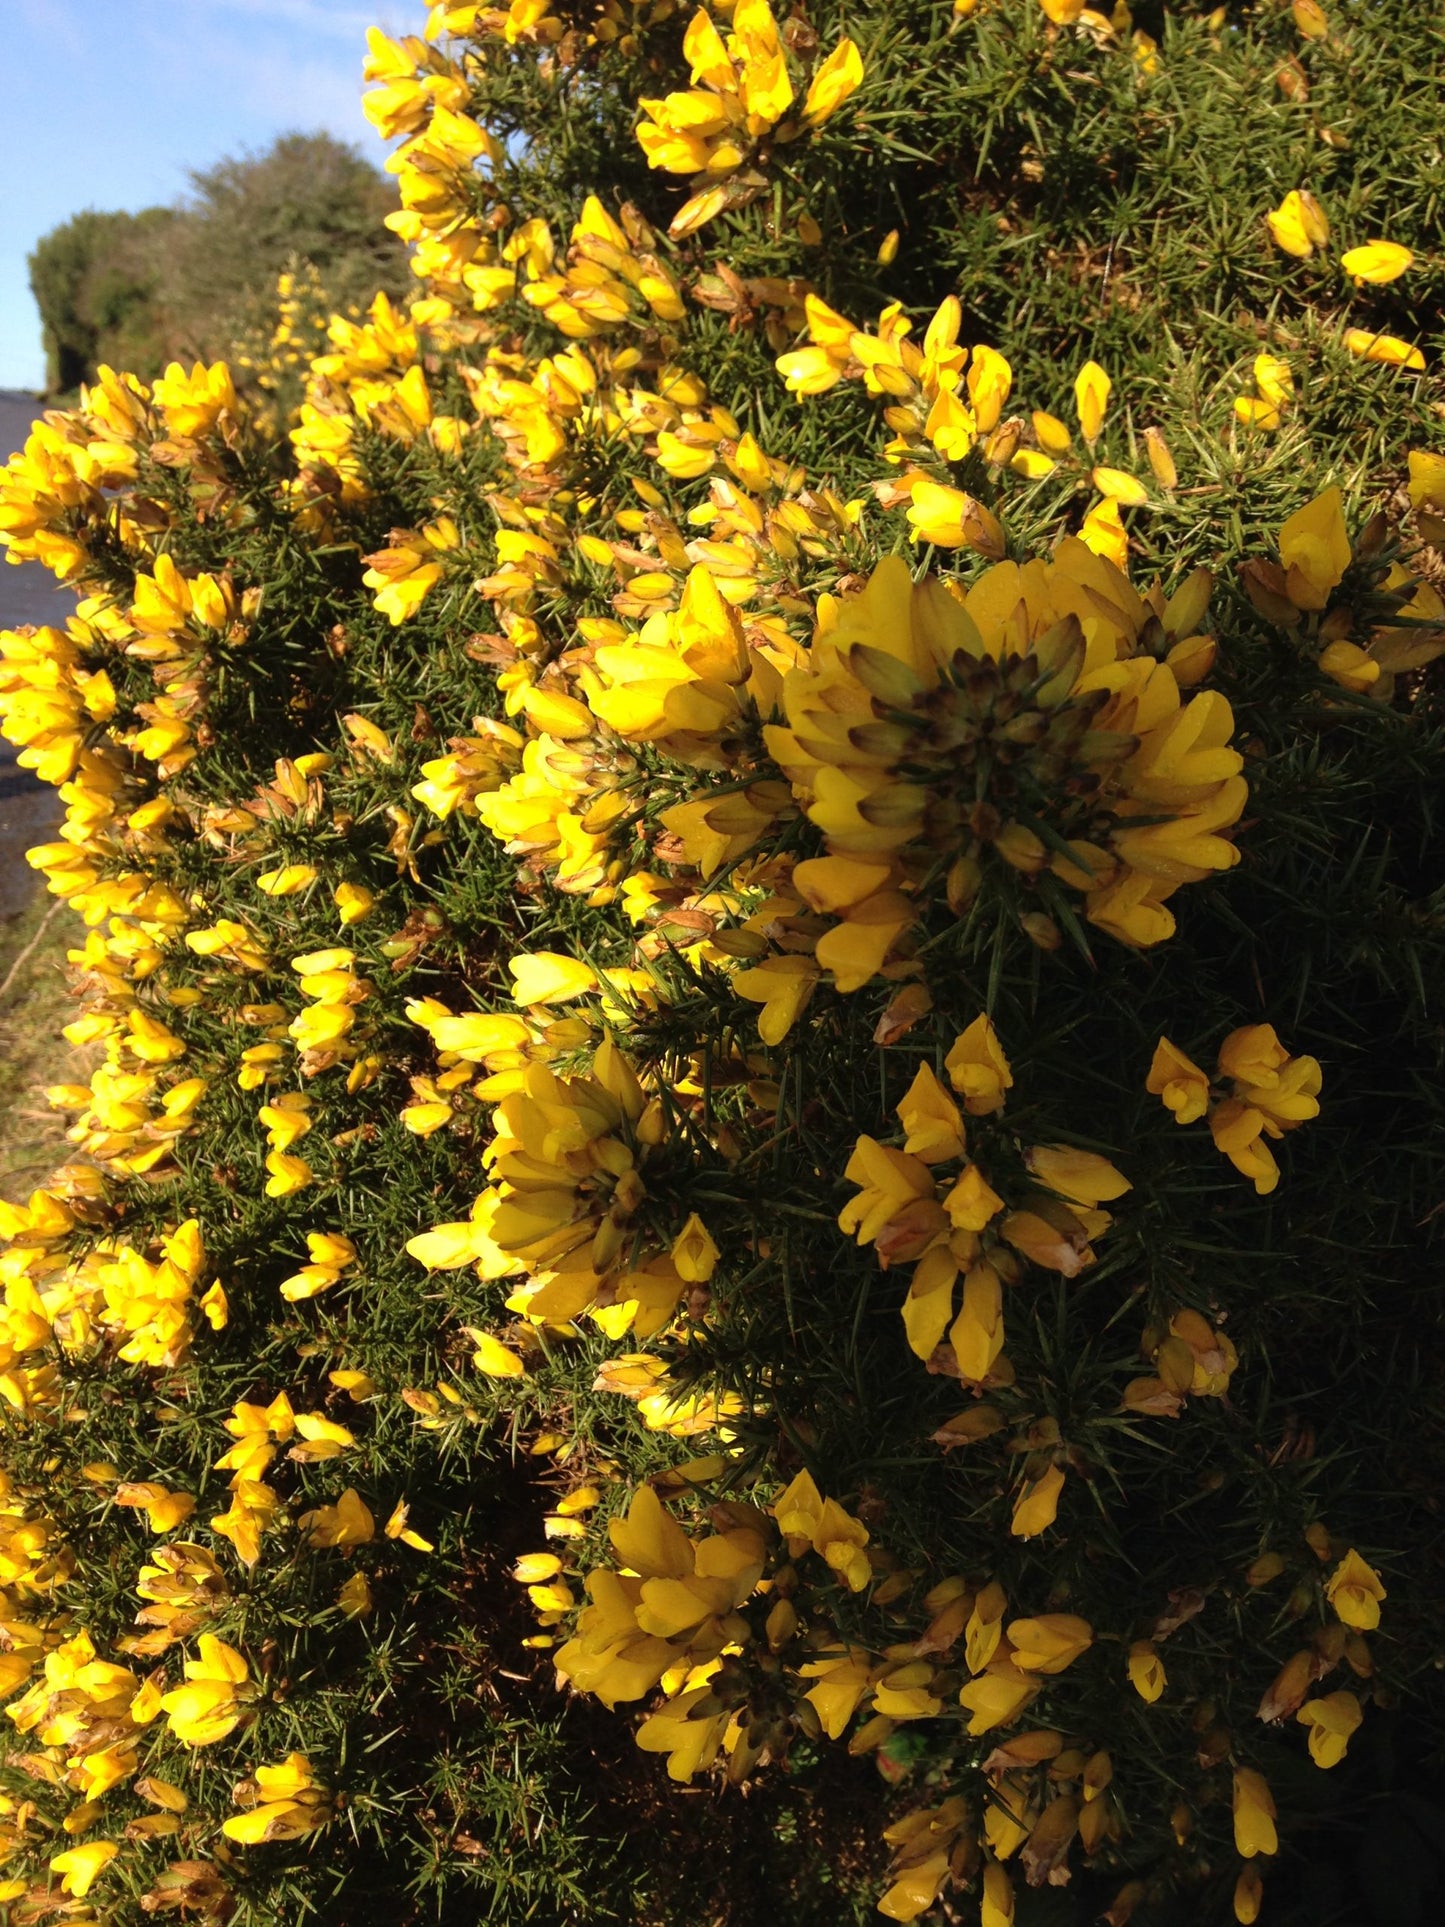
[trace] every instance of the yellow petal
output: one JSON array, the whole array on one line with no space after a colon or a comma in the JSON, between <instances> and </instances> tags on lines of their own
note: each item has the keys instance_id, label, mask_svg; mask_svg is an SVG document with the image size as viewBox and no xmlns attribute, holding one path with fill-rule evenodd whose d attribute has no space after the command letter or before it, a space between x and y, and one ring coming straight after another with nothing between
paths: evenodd
<instances>
[{"instance_id":1,"label":"yellow petal","mask_svg":"<svg viewBox=\"0 0 1445 1927\"><path fill-rule=\"evenodd\" d=\"M814 75L804 103L803 118L814 126L819 125L836 111L858 88L864 78L864 67L860 52L853 40L846 38L841 41Z\"/></svg>"},{"instance_id":2,"label":"yellow petal","mask_svg":"<svg viewBox=\"0 0 1445 1927\"><path fill-rule=\"evenodd\" d=\"M522 1358L488 1333L472 1330L471 1334L477 1346L471 1357L473 1365L489 1377L514 1377L522 1375L525 1369Z\"/></svg>"},{"instance_id":3,"label":"yellow petal","mask_svg":"<svg viewBox=\"0 0 1445 1927\"><path fill-rule=\"evenodd\" d=\"M1348 250L1341 258L1341 266L1357 283L1386 284L1400 277L1413 265L1414 257L1411 250L1399 244L1386 241L1377 241Z\"/></svg>"}]
</instances>

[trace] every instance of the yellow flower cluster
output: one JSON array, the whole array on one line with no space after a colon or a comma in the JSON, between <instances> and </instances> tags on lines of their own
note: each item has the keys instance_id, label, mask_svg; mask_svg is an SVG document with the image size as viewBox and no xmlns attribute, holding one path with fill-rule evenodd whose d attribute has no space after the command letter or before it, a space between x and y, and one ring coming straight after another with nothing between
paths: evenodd
<instances>
[{"instance_id":1,"label":"yellow flower cluster","mask_svg":"<svg viewBox=\"0 0 1445 1927\"><path fill-rule=\"evenodd\" d=\"M329 320L313 354L291 346L311 297L293 285L273 350L307 380L280 463L225 364L170 369L152 387L104 369L74 410L50 414L0 476L0 537L87 593L68 624L0 635L0 728L67 806L60 834L30 857L87 927L72 957L85 1005L66 1035L104 1060L54 1091L76 1158L1 1219L0 1400L29 1438L85 1418L77 1387L128 1373L178 1423L186 1370L233 1313L209 1224L154 1201L205 1159L205 1128L240 1100L251 1168L210 1171L217 1191L249 1190L290 1239L271 1316L320 1317L371 1279L362 1208L339 1178L349 1149L388 1130L419 1160L455 1151L462 1203L422 1203L407 1252L428 1271L475 1269L480 1291L436 1314L483 1383L400 1387L420 1432L487 1425L583 1335L652 1347L602 1358L590 1383L670 1441L714 1434L718 1450L635 1492L583 1594L567 1561L615 1468L572 1484L517 1567L562 1680L612 1706L650 1698L637 1740L686 1780L722 1759L738 1779L803 1735L876 1750L905 1722L950 1719L972 1740L967 1789L900 1819L885 1916L914 1920L952 1883L977 1886L988 1927L1012 1919L1011 1860L1041 1885L1131 1826L1108 1754L1068 1726L1021 1726L1054 1677L1111 1663L1148 1706L1169 1691L1162 1646L1184 1619L1100 1631L1055 1592L1016 1618L989 1561L938 1582L889 1554L870 1494L850 1513L805 1471L756 1504L766 1394L689 1379L671 1362L744 1268L774 1261L756 1147L812 1130L790 1053L878 1001L879 1072L887 1091L903 1036L933 1011L998 1009L946 947L982 911L1045 951L1103 936L1142 953L1175 937L1178 892L1231 870L1250 790L1207 624L1211 572L1135 587L1126 513L1178 506L1176 462L1159 429L1144 431L1149 483L1100 363L1077 368L1072 420L1009 411L1015 372L945 298L926 324L893 305L865 332L802 281L698 271L685 237L783 180L782 148L825 123L865 80L851 39L818 61L811 29L755 0L696 13L685 34L691 89L638 101L637 138L653 167L692 178L669 233L595 195L548 219L510 204L508 140L471 113L488 60L534 58L552 74L662 22L670 8L604 4L584 28L535 0L433 9L426 38L370 35L368 115L389 140L417 294ZM0 1471L0 1676L39 1779L74 1796L64 1851L19 1800L0 1806L10 1897L38 1914L51 1875L79 1902L134 1842L181 1832L190 1795L150 1773L152 1737L211 1747L250 1729L256 1750L219 1831L238 1847L301 1840L336 1813L331 1770L272 1743L256 1623L268 1561L351 1560L333 1609L356 1619L374 1610L362 1547L432 1547L365 1479L299 1500L285 1468L364 1462L334 1406L380 1395L355 1354L327 1374L227 1388L194 1494L150 1466L89 1466L84 1479L159 1540L134 1579L139 1629L108 1650L64 1609L76 1557L30 1487ZM977 1518L999 1497L997 1550L1054 1528L1065 1484L1093 1474L1086 1430L1006 1353L1005 1292L1037 1299L1088 1272L1132 1180L1063 1124L1003 1121L1015 1072L987 1014L919 1049L880 1138L850 1117L840 1232L908 1273L903 1342L971 1400L934 1438L981 1466ZM1370 524L1352 543L1337 488L1290 517L1245 586L1341 694L1382 698L1445 651L1445 604ZM335 716L312 688L294 690L295 755L250 757L245 785L208 760L248 655L273 647L268 596L235 558L255 536L251 477L291 557L319 554L315 602L352 600L316 650L386 661ZM1322 1070L1260 1023L1225 1037L1215 1082L1162 1038L1146 1086L1266 1193L1280 1177L1269 1144L1318 1112ZM860 384L889 430L873 488L851 497L795 459L787 411L740 419L690 331L713 314L759 330L794 398ZM1364 1681L1384 1584L1358 1551L1324 1538L1285 1615L1320 1621L1260 1717L1294 1716L1317 1765L1337 1764L1364 1710L1353 1692L1309 1693L1341 1663ZM1221 1308L1156 1300L1111 1425L1220 1410L1240 1361ZM384 698L423 635L479 666L492 709L441 740L419 707L412 738ZM517 913L480 960L445 926L420 864L516 861ZM1241 1859L1274 1852L1273 1796L1234 1738L1198 1711L1198 1757L1226 1771ZM167 1905L224 1913L226 1849L170 1868ZM1292 366L1263 352L1240 421L1270 428L1294 405ZM1415 453L1408 487L1421 540L1445 539L1445 460ZM1029 556L1009 520L1058 489L1055 540ZM1131 22L1044 0L1050 25L1120 40ZM220 1474L230 1482L208 1546L179 1537ZM662 1499L717 1484L705 1531L688 1531ZM358 852L379 820L404 911ZM103 1799L122 1787L156 1810L121 1822ZM1346 270L1378 282L1395 257L1367 247ZM834 1250L829 1211L793 1205ZM394 985L422 957L424 995Z\"/></svg>"},{"instance_id":2,"label":"yellow flower cluster","mask_svg":"<svg viewBox=\"0 0 1445 1927\"><path fill-rule=\"evenodd\" d=\"M683 50L691 71L692 89L660 98L642 98L637 137L651 167L693 176L693 193L673 218L668 231L676 237L694 232L726 208L744 205L768 187L765 165L770 142L785 144L823 123L856 92L864 77L863 61L855 42L845 37L815 69L797 119L785 118L797 98L783 38L767 0L738 0L731 10L731 30L724 39L709 11L700 7L687 28ZM795 50L804 40L806 31L788 36Z\"/></svg>"},{"instance_id":3,"label":"yellow flower cluster","mask_svg":"<svg viewBox=\"0 0 1445 1927\"><path fill-rule=\"evenodd\" d=\"M860 1137L844 1175L860 1189L839 1214L840 1229L875 1248L884 1269L898 1262L915 1266L901 1312L910 1349L934 1372L956 1377L977 1392L1014 1383L1015 1371L1005 1353L1004 1286L1022 1284L1031 1266L1072 1278L1096 1261L1092 1241L1106 1233L1113 1220L1101 1206L1131 1190L1129 1180L1099 1154L1059 1144L1023 1146L989 1126L989 1170L1011 1195L1002 1196L969 1148L963 1112L926 1062L895 1109L905 1134L902 1149ZM958 1036L943 1065L971 1118L991 1118L1002 1112L1013 1074L990 1020L983 1015ZM1034 1437L1009 1528L1015 1537L1033 1538L1054 1523L1065 1479L1052 1420ZM984 1436L1002 1422L990 1406L980 1406L960 1429L939 1436L945 1446Z\"/></svg>"},{"instance_id":4,"label":"yellow flower cluster","mask_svg":"<svg viewBox=\"0 0 1445 1927\"><path fill-rule=\"evenodd\" d=\"M1084 451L1080 456L1067 423L1044 410L1003 418L1013 387L1013 370L1006 357L985 343L969 348L958 341L963 311L956 296L946 297L928 323L921 346L910 339L914 324L897 303L883 310L871 336L809 291L803 304L810 345L781 354L776 364L790 391L801 398L825 393L844 380L862 380L869 394L887 402L882 415L894 438L882 450L886 462L903 470L897 479L875 484L875 493L888 507L906 503L910 538L947 549L970 548L994 560L1005 553L1004 531L990 507L952 484L953 467L978 451L996 485L1006 474L1033 483L1072 476L1079 492L1092 494L1078 533L1085 546L1126 570L1130 543L1120 510L1155 505L1149 487L1129 470L1096 460L1114 383L1098 362L1086 361L1074 379L1075 410ZM1156 488L1167 498L1179 481L1173 457L1159 429L1149 428L1144 441Z\"/></svg>"},{"instance_id":5,"label":"yellow flower cluster","mask_svg":"<svg viewBox=\"0 0 1445 1927\"><path fill-rule=\"evenodd\" d=\"M1236 1029L1223 1040L1218 1055L1218 1075L1232 1085L1228 1095L1215 1095L1206 1074L1165 1037L1160 1039L1148 1075L1147 1090L1158 1097L1181 1125L1206 1117L1215 1145L1263 1196L1277 1188L1280 1172L1268 1143L1319 1114L1318 1095L1322 1085L1322 1069L1315 1057L1291 1057L1280 1043L1272 1026L1265 1024Z\"/></svg>"},{"instance_id":6,"label":"yellow flower cluster","mask_svg":"<svg viewBox=\"0 0 1445 1927\"><path fill-rule=\"evenodd\" d=\"M586 1077L559 1077L544 1061L527 1061L526 1024L503 1018L456 1019L445 1015L433 1023L445 1037L470 1024L474 1051L503 1036L509 1020L522 1049L487 1053L523 1058L515 1069L495 1071L487 1083L506 1092L493 1113L492 1134L483 1159L497 1181L476 1198L471 1220L439 1226L409 1242L411 1254L432 1267L475 1263L481 1276L495 1278L525 1272L528 1282L508 1300L509 1308L536 1322L565 1326L588 1309L608 1336L652 1335L667 1323L686 1288L707 1284L719 1254L696 1212L673 1230L649 1191L660 1168L669 1196L693 1158L683 1141L684 1117L658 1093L649 1097L626 1058L610 1038L603 1038ZM547 1026L547 1051L586 1025L565 1023Z\"/></svg>"},{"instance_id":7,"label":"yellow flower cluster","mask_svg":"<svg viewBox=\"0 0 1445 1927\"><path fill-rule=\"evenodd\" d=\"M1064 1672L1093 1642L1092 1628L1076 1615L1050 1614L1003 1623L1008 1601L995 1581L975 1588L961 1579L944 1580L920 1599L928 1624L921 1635L874 1654L837 1632L834 1598L869 1591L880 1604L911 1594L915 1577L871 1542L868 1530L802 1472L765 1508L728 1500L711 1507L712 1534L691 1538L650 1487L642 1487L608 1529L618 1568L591 1571L575 1636L555 1654L558 1674L610 1706L663 1689L665 1703L638 1728L639 1746L668 1754L671 1777L689 1780L723 1751L733 1778L743 1777L766 1755L783 1756L795 1732L840 1739L863 1707L869 1712L849 1746L857 1753L882 1744L901 1722L938 1717L954 1691L976 1735L1012 1719L1039 1694L1044 1678ZM547 1625L564 1616L576 1600L556 1554L529 1554L514 1571ZM726 1464L722 1458L679 1468L682 1481L706 1481Z\"/></svg>"},{"instance_id":8,"label":"yellow flower cluster","mask_svg":"<svg viewBox=\"0 0 1445 1927\"><path fill-rule=\"evenodd\" d=\"M299 260L276 277L274 319L259 321L235 340L230 359L241 388L254 387L262 396L254 418L269 436L284 434L288 417L297 402L311 363L327 349L330 302L318 271L310 261ZM349 319L359 318L354 310Z\"/></svg>"},{"instance_id":9,"label":"yellow flower cluster","mask_svg":"<svg viewBox=\"0 0 1445 1927\"><path fill-rule=\"evenodd\" d=\"M1312 649L1318 671L1348 692L1388 702L1400 677L1425 668L1445 654L1445 600L1427 574L1379 556L1387 534L1383 518L1376 515L1351 545L1341 491L1336 485L1296 512L1279 529L1279 562L1258 559L1244 565L1244 584L1258 611L1270 621L1293 632ZM1409 495L1422 539L1434 543L1442 532L1431 508L1445 498L1445 461L1422 450L1409 456Z\"/></svg>"},{"instance_id":10,"label":"yellow flower cluster","mask_svg":"<svg viewBox=\"0 0 1445 1927\"><path fill-rule=\"evenodd\" d=\"M840 1214L840 1229L877 1249L881 1266L907 1262L915 1266L903 1312L910 1348L934 1370L945 1370L978 1387L1011 1382L1012 1371L1004 1355L1003 1282L1017 1283L1029 1263L1071 1278L1096 1260L1091 1241L1107 1232L1112 1219L1098 1207L1130 1190L1129 1181L1102 1156L1060 1145L1037 1145L1021 1150L1022 1170L1035 1182L1010 1205L968 1153L963 1113L926 1062L897 1106L905 1143L897 1150L866 1136L859 1139L845 1175L861 1189ZM957 1038L944 1063L950 1082L974 1118L999 1114L1013 1076L991 1022L982 1016ZM954 1315L954 1293L962 1275L962 1308Z\"/></svg>"},{"instance_id":11,"label":"yellow flower cluster","mask_svg":"<svg viewBox=\"0 0 1445 1927\"><path fill-rule=\"evenodd\" d=\"M800 867L796 880L814 908L842 919L816 953L845 991L869 982L912 921L921 884L941 872L948 908L961 915L980 888L986 861L1036 882L1041 908L1065 914L1066 890L1083 893L1087 919L1123 943L1151 946L1174 932L1166 901L1181 885L1231 867L1238 854L1223 833L1240 820L1247 794L1227 701L1215 691L1180 697L1213 647L1193 633L1208 586L1190 582L1170 604L1138 598L1118 572L1077 542L1064 541L1049 564L999 564L957 600L932 580L914 585L901 561L885 560L856 601L824 607L807 667L784 682L785 729L769 726L766 740L825 839L827 857ZM1145 629L1157 637L1160 657L1138 648Z\"/></svg>"},{"instance_id":12,"label":"yellow flower cluster","mask_svg":"<svg viewBox=\"0 0 1445 1927\"><path fill-rule=\"evenodd\" d=\"M30 857L89 927L70 960L88 996L66 1038L103 1056L86 1082L52 1087L50 1102L76 1116L69 1133L78 1153L23 1205L1 1205L4 1364L0 1390L18 1422L35 1429L64 1415L78 1368L173 1374L186 1365L199 1330L225 1328L231 1311L194 1216L149 1237L120 1230L113 1187L166 1177L183 1136L197 1129L221 1064L195 1069L180 1029L205 992L184 981L190 965L242 986L270 969L275 944L258 924L206 913L204 894L185 899L159 875L178 835L197 837L229 856L317 815L329 754L277 763L275 782L252 808L218 806L186 792L186 775L206 739L210 676L229 651L245 648L259 599L236 592L228 573L183 567L163 542L171 522L131 489L142 466L183 468L189 508L225 515L232 447L252 431L226 367L170 369L151 389L105 370L74 412L42 422L0 479L4 526L12 555L42 559L62 578L87 575L108 545L126 556L132 575L125 595L86 595L67 625L4 634L0 721L28 767L58 787L67 810L59 838ZM187 1828L188 1794L144 1769L159 1726L187 1746L215 1746L246 1721L257 1691L246 1655L210 1628L228 1612L229 1586L212 1552L173 1535L195 1514L196 1498L156 1478L128 1479L101 1462L84 1473L165 1540L135 1577L140 1632L119 1641L121 1653L159 1660L180 1642L198 1642L176 1681L160 1666L143 1680L55 1609L77 1562L40 1510L7 1487L4 1510L5 1688L26 1690L5 1709L39 1776L77 1798L63 1825L77 1839L105 1823L105 1795L130 1788L155 1811L125 1820L125 1841L89 1839L58 1852L15 1805L7 1822L5 1898L45 1900L48 1881L79 1902L123 1854ZM242 1002L231 1021L260 1028L267 1042L241 1051L240 1087L262 1085L296 1043L304 1076L357 1057L350 1009L367 994L345 950L298 961L309 1010ZM321 1412L293 1412L284 1393L267 1409L238 1405L232 1447L217 1463L237 1470L230 1507L212 1525L251 1564L280 1501L261 1476L281 1439L303 1463L341 1452L353 1435ZM298 1754L279 1768L262 1768L232 1832L238 1841L293 1837L330 1817L329 1798ZM291 1091L264 1106L272 1186L290 1187L307 1167L286 1148L308 1129L309 1094ZM224 1904L225 1888L213 1862L190 1859L165 1878L187 1906ZM323 1240L294 1296L325 1288L355 1259L349 1240ZM310 883L315 868L285 864L258 877L263 901ZM155 693L122 707L116 682L138 668ZM336 902L345 921L365 900L343 883ZM344 1543L310 1521L313 1545Z\"/></svg>"}]
</instances>

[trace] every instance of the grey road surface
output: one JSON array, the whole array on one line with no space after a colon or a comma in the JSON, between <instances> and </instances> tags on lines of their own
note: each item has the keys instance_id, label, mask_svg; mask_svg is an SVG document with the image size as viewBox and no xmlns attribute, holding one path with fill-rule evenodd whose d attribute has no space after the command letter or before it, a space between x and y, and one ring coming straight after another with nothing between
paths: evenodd
<instances>
[{"instance_id":1,"label":"grey road surface","mask_svg":"<svg viewBox=\"0 0 1445 1927\"><path fill-rule=\"evenodd\" d=\"M24 862L25 849L52 836L61 813L54 791L17 766L14 747L0 739L0 918L15 915L26 907L40 886L35 872ZM15 567L0 560L0 630L27 624L62 625L74 601L41 566L30 562ZM40 406L35 396L0 389L0 463L23 444Z\"/></svg>"}]
</instances>

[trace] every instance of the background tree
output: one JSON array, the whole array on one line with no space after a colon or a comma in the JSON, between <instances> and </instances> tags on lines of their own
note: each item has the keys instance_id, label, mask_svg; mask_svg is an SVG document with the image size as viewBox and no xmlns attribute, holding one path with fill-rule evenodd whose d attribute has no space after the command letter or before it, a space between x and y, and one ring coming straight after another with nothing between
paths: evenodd
<instances>
[{"instance_id":1,"label":"background tree","mask_svg":"<svg viewBox=\"0 0 1445 1927\"><path fill-rule=\"evenodd\" d=\"M73 392L103 361L153 370L164 364L165 336L161 297L165 246L179 221L174 210L156 207L136 214L84 211L42 237L29 258L30 283L41 317L48 392L57 396Z\"/></svg>"},{"instance_id":2,"label":"background tree","mask_svg":"<svg viewBox=\"0 0 1445 1927\"><path fill-rule=\"evenodd\" d=\"M41 313L50 391L68 394L104 363L153 376L171 359L215 358L274 314L277 277L286 270L310 270L324 307L342 310L367 304L379 287L398 293L407 279L404 253L382 223L396 205L394 188L358 151L325 133L289 133L260 153L230 157L192 175L192 192L173 207L128 214L86 211L41 238L30 258L31 286Z\"/></svg>"}]
</instances>

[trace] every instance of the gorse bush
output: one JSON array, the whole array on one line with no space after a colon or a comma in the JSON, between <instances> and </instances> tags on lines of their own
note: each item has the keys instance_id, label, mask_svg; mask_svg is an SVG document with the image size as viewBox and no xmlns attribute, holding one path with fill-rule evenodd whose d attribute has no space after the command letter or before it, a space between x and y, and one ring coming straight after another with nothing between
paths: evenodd
<instances>
[{"instance_id":1,"label":"gorse bush","mask_svg":"<svg viewBox=\"0 0 1445 1927\"><path fill-rule=\"evenodd\" d=\"M5 470L0 530L81 593L70 624L5 635L4 728L68 806L63 832L31 859L78 913L75 1041L104 1046L90 1083L58 1086L75 1156L4 1218L4 1897L17 1921L829 1921L1421 1920L1439 1830L1440 1068L1444 441L1429 376L1439 330L1437 25L1406 5L1089 12L1067 0L714 9L434 6L422 38L370 37L368 111L392 152L416 293L331 322L289 427L215 362L145 383L107 368Z\"/></svg>"}]
</instances>

